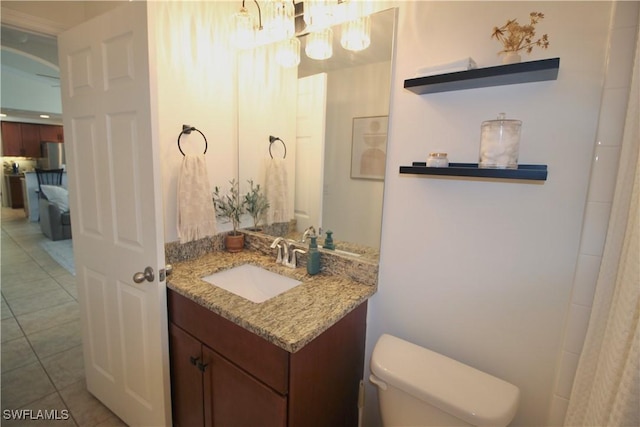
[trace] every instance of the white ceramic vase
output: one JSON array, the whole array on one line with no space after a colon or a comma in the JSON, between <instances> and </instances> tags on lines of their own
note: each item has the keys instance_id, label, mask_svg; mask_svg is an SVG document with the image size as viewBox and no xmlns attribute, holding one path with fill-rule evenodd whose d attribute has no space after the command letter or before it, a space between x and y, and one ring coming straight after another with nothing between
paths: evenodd
<instances>
[{"instance_id":1,"label":"white ceramic vase","mask_svg":"<svg viewBox=\"0 0 640 427\"><path fill-rule=\"evenodd\" d=\"M506 52L503 57L502 59L502 63L506 65L507 64L521 63L521 57L518 53L514 52Z\"/></svg>"}]
</instances>

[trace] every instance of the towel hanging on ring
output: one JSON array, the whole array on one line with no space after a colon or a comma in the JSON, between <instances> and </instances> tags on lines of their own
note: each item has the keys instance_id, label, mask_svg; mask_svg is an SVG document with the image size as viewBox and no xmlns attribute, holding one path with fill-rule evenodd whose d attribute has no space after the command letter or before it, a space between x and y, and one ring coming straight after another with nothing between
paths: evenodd
<instances>
[{"instance_id":1,"label":"towel hanging on ring","mask_svg":"<svg viewBox=\"0 0 640 427\"><path fill-rule=\"evenodd\" d=\"M204 154L194 155L188 154L183 157L181 169L178 179L177 196L177 221L179 242L184 243L210 236L215 235L217 230L216 216L212 198Z\"/></svg>"},{"instance_id":2,"label":"towel hanging on ring","mask_svg":"<svg viewBox=\"0 0 640 427\"><path fill-rule=\"evenodd\" d=\"M265 182L265 192L269 205L267 212L266 219L267 224L286 222L290 221L289 204L288 179L285 160L278 158L267 158L267 162Z\"/></svg>"}]
</instances>

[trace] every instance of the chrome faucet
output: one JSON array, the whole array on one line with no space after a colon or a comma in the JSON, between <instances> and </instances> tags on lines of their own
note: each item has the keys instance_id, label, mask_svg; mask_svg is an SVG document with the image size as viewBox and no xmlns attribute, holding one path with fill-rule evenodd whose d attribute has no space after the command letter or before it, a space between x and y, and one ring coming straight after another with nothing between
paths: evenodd
<instances>
[{"instance_id":1,"label":"chrome faucet","mask_svg":"<svg viewBox=\"0 0 640 427\"><path fill-rule=\"evenodd\" d=\"M285 238L281 237L277 237L272 243L270 247L273 248L277 248L277 256L276 263L280 263L284 264L288 259L289 256L288 251L288 245Z\"/></svg>"},{"instance_id":2,"label":"chrome faucet","mask_svg":"<svg viewBox=\"0 0 640 427\"><path fill-rule=\"evenodd\" d=\"M294 242L287 241L284 237L277 237L273 242L270 247L277 249L277 256L276 263L280 263L285 266L293 268L297 268L297 255L301 253L306 253L306 251L292 246Z\"/></svg>"},{"instance_id":3,"label":"chrome faucet","mask_svg":"<svg viewBox=\"0 0 640 427\"><path fill-rule=\"evenodd\" d=\"M309 226L303 233L301 242L303 243L305 242L307 237L310 236L314 236L316 235L316 231L314 227L313 226Z\"/></svg>"},{"instance_id":4,"label":"chrome faucet","mask_svg":"<svg viewBox=\"0 0 640 427\"><path fill-rule=\"evenodd\" d=\"M291 254L291 258L289 262L284 264L285 265L292 268L297 268L297 254L304 254L307 252L302 249L296 248L294 249L293 249Z\"/></svg>"}]
</instances>

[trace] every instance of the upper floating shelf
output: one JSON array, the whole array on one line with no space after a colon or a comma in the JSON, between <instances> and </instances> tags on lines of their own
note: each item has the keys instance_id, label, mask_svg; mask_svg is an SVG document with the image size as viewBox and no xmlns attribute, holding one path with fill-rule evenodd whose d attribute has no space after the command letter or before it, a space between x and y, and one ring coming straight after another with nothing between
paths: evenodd
<instances>
[{"instance_id":1,"label":"upper floating shelf","mask_svg":"<svg viewBox=\"0 0 640 427\"><path fill-rule=\"evenodd\" d=\"M418 94L423 94L505 85L552 80L557 80L560 58L547 59L482 68L404 80L404 88Z\"/></svg>"}]
</instances>

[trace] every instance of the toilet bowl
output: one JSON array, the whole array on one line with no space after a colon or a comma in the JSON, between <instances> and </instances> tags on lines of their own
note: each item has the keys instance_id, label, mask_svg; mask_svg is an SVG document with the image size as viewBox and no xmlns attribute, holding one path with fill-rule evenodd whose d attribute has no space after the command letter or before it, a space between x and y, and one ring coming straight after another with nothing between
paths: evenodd
<instances>
[{"instance_id":1,"label":"toilet bowl","mask_svg":"<svg viewBox=\"0 0 640 427\"><path fill-rule=\"evenodd\" d=\"M374 348L371 360L371 372L370 381L377 386L382 419L384 427L399 426L478 426L505 427L510 423L515 415L519 399L519 389L514 385L464 364L424 348L385 333L379 339Z\"/></svg>"}]
</instances>

